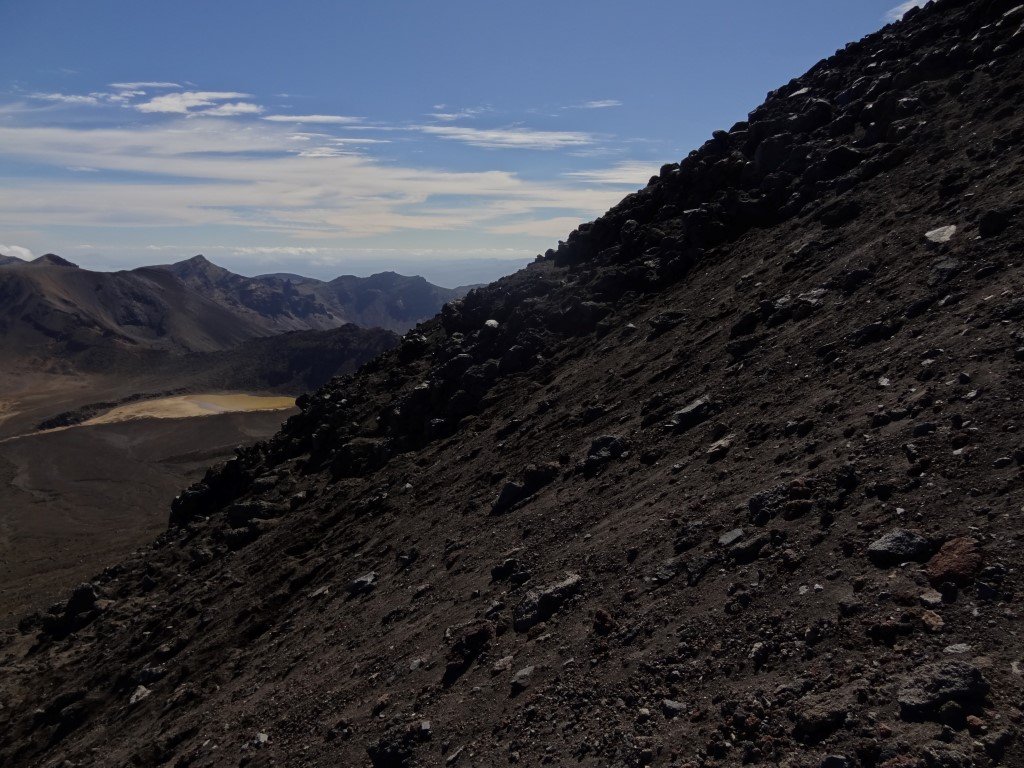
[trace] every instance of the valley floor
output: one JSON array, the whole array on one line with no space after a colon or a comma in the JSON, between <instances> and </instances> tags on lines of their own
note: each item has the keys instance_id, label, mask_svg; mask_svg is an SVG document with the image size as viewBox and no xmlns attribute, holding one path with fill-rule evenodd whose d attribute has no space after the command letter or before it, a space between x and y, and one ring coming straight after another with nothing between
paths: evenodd
<instances>
[{"instance_id":1,"label":"valley floor","mask_svg":"<svg viewBox=\"0 0 1024 768\"><path fill-rule=\"evenodd\" d=\"M32 433L31 420L44 413L37 398L5 399L7 413L23 434L13 436L0 416L0 427L8 436L0 441L0 627L12 626L20 616L45 607L70 588L152 540L166 527L170 501L178 492L200 478L208 466L231 456L235 447L269 437L294 410L294 398L232 394L202 394L144 400L113 408L73 427ZM82 391L77 401L72 399L77 388L68 388L55 399L62 405L81 406Z\"/></svg>"}]
</instances>

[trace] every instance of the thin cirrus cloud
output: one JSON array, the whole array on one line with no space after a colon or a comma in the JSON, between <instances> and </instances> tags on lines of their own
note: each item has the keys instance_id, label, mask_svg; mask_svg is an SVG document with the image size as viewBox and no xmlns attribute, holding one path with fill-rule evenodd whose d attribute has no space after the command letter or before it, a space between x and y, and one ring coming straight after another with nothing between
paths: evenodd
<instances>
[{"instance_id":1,"label":"thin cirrus cloud","mask_svg":"<svg viewBox=\"0 0 1024 768\"><path fill-rule=\"evenodd\" d=\"M109 84L109 87L123 91L127 90L131 91L151 89L156 90L182 88L180 84L171 82L149 81L143 81L141 82L122 82Z\"/></svg>"},{"instance_id":2,"label":"thin cirrus cloud","mask_svg":"<svg viewBox=\"0 0 1024 768\"><path fill-rule=\"evenodd\" d=\"M595 141L595 137L589 133L576 131L553 131L533 130L525 128L481 129L462 126L438 125L417 126L415 130L444 139L458 141L472 146L493 149L519 149L554 150L589 145Z\"/></svg>"},{"instance_id":3,"label":"thin cirrus cloud","mask_svg":"<svg viewBox=\"0 0 1024 768\"><path fill-rule=\"evenodd\" d=\"M599 109L612 108L622 106L622 102L615 99L604 99L602 100L596 100L588 101L578 105L578 108L587 109Z\"/></svg>"},{"instance_id":4,"label":"thin cirrus cloud","mask_svg":"<svg viewBox=\"0 0 1024 768\"><path fill-rule=\"evenodd\" d=\"M572 172L565 174L567 177L586 182L607 185L630 185L639 187L644 185L651 176L659 172L660 166L651 163L633 162L621 162L610 168Z\"/></svg>"},{"instance_id":5,"label":"thin cirrus cloud","mask_svg":"<svg viewBox=\"0 0 1024 768\"><path fill-rule=\"evenodd\" d=\"M222 117L259 114L264 111L263 107L253 103L245 102L236 102L232 103L226 103L210 109L206 109L195 113L203 116Z\"/></svg>"},{"instance_id":6,"label":"thin cirrus cloud","mask_svg":"<svg viewBox=\"0 0 1024 768\"><path fill-rule=\"evenodd\" d=\"M336 115L286 115L276 114L263 117L262 119L269 122L290 123L325 124L348 125L359 123L363 121L363 118L359 117Z\"/></svg>"},{"instance_id":7,"label":"thin cirrus cloud","mask_svg":"<svg viewBox=\"0 0 1024 768\"><path fill-rule=\"evenodd\" d=\"M462 119L471 119L477 117L482 114L492 111L491 107L485 106L466 108L455 110L448 110L444 104L434 105L435 112L430 113L430 117L443 122L450 122Z\"/></svg>"},{"instance_id":8,"label":"thin cirrus cloud","mask_svg":"<svg viewBox=\"0 0 1024 768\"><path fill-rule=\"evenodd\" d=\"M129 256L127 243L145 236L137 233L174 229L187 238L214 227L242 244L257 242L269 248L321 248L324 260L342 246L365 250L389 245L397 254L415 248L465 248L479 254L499 246L512 253L535 252L619 200L624 186L640 186L658 168L641 163L621 163L567 173L556 158L547 174L523 176L512 170L482 170L478 160L446 167L424 165L428 144L442 142L486 150L535 150L563 156L608 156L609 136L577 129L537 129L518 123L488 128L482 119L492 106L455 108L436 103L431 121L388 123L346 114L271 114L248 93L183 89L178 83L138 82L111 83L108 91L77 94L38 94L38 99L82 111L125 107L148 115L145 121L75 122L73 113L64 125L36 123L31 109L11 112L12 120L0 122L0 157L59 171L8 179L0 187L0 229L15 243L27 226L60 238L50 227L74 232L75 242L99 242L99 248ZM612 100L586 102L588 109L609 108Z\"/></svg>"},{"instance_id":9,"label":"thin cirrus cloud","mask_svg":"<svg viewBox=\"0 0 1024 768\"><path fill-rule=\"evenodd\" d=\"M213 107L218 102L249 97L250 94L234 92L185 91L183 92L165 94L135 105L136 110L146 113L187 114L193 109L201 107Z\"/></svg>"},{"instance_id":10,"label":"thin cirrus cloud","mask_svg":"<svg viewBox=\"0 0 1024 768\"><path fill-rule=\"evenodd\" d=\"M216 117L199 122L181 116L151 127L82 128L0 125L0 153L53 167L87 166L108 173L132 173L128 181L83 174L75 184L46 178L26 179L0 189L0 227L52 226L55 211L60 211L61 226L102 227L167 227L228 226L290 238L321 239L380 236L401 231L436 232L470 231L530 236L552 232L570 219L581 220L612 205L620 194L614 187L570 182L528 180L508 171L462 171L423 169L379 162L357 153L313 151L287 127L255 122L244 126ZM450 204L453 198L469 202Z\"/></svg>"},{"instance_id":11,"label":"thin cirrus cloud","mask_svg":"<svg viewBox=\"0 0 1024 768\"><path fill-rule=\"evenodd\" d=\"M96 105L100 103L100 94L90 94L86 95L80 94L46 93L32 93L31 98L36 100L53 102L74 105Z\"/></svg>"}]
</instances>

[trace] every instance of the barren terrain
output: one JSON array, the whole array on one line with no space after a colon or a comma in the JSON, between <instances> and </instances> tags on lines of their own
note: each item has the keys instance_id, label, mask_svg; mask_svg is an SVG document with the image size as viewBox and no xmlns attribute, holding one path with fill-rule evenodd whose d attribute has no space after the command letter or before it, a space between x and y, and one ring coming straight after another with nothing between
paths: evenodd
<instances>
[{"instance_id":1,"label":"barren terrain","mask_svg":"<svg viewBox=\"0 0 1024 768\"><path fill-rule=\"evenodd\" d=\"M0 761L21 766L495 766L887 768L982 768L1024 765L1021 613L1024 397L1024 6L1001 0L942 0L847 47L769 94L765 102L519 272L472 293L405 335L398 347L305 397L280 432L211 470L174 501L165 534L6 632L0 650Z\"/></svg>"},{"instance_id":2,"label":"barren terrain","mask_svg":"<svg viewBox=\"0 0 1024 768\"><path fill-rule=\"evenodd\" d=\"M142 414L99 417L93 424L48 431L0 441L0 593L0 625L8 626L32 607L51 603L60 593L147 543L165 529L170 500L183 488L200 477L210 463L230 458L235 448L271 436L294 408L294 400L275 397L273 410L245 412L250 397L242 395L227 399L236 411L211 414L196 403L190 407L203 416L183 419L180 406L173 408L179 417L170 418L165 406L159 418L148 418ZM212 400L217 407L225 407L224 396Z\"/></svg>"}]
</instances>

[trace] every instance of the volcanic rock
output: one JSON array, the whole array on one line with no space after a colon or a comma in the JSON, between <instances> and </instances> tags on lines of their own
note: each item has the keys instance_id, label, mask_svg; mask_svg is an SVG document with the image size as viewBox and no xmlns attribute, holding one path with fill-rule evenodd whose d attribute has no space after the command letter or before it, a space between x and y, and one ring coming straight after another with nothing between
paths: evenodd
<instances>
[{"instance_id":1,"label":"volcanic rock","mask_svg":"<svg viewBox=\"0 0 1024 768\"><path fill-rule=\"evenodd\" d=\"M982 553L977 541L971 538L959 537L947 541L929 561L926 568L926 573L933 584L942 584L946 582L951 582L961 585L968 583L981 568L983 561Z\"/></svg>"},{"instance_id":2,"label":"volcanic rock","mask_svg":"<svg viewBox=\"0 0 1024 768\"><path fill-rule=\"evenodd\" d=\"M907 561L924 560L931 551L931 546L928 540L915 531L897 528L871 543L867 550L868 557L875 564L882 567L894 565Z\"/></svg>"}]
</instances>

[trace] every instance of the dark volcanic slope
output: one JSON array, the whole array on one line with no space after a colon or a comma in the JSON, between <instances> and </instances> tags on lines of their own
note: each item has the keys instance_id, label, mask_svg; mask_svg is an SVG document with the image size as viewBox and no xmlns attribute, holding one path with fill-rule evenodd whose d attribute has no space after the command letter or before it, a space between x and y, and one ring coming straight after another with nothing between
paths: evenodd
<instances>
[{"instance_id":1,"label":"dark volcanic slope","mask_svg":"<svg viewBox=\"0 0 1024 768\"><path fill-rule=\"evenodd\" d=\"M304 399L282 433L209 475L176 502L169 531L151 549L104 573L45 615L27 619L2 647L0 762L13 765L480 765L561 765L1020 766L1020 550L1023 296L1021 205L1024 6L946 0L847 48L770 95L766 103L526 270L471 294L374 363Z\"/></svg>"}]
</instances>

